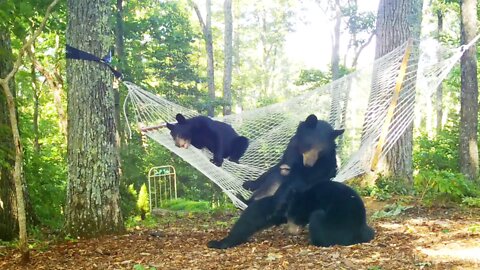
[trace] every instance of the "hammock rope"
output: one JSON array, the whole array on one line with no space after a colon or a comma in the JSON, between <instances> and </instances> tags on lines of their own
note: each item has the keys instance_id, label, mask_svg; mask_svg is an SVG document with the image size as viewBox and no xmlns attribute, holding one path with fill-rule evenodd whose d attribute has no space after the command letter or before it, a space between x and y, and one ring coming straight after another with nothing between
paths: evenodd
<instances>
[{"instance_id":1,"label":"hammock rope","mask_svg":"<svg viewBox=\"0 0 480 270\"><path fill-rule=\"evenodd\" d=\"M196 111L176 104L127 81L122 82L128 89L128 94L124 104L125 117L128 121L126 104L128 100L139 128L144 134L178 155L218 185L227 195L237 207L245 208L246 206L239 197L249 198L250 192L242 188L242 182L250 180L254 180L279 160L290 138L294 133L299 122L312 113L320 119L329 120L335 129L346 128L338 151L341 165L338 173L334 180L342 182L370 171L374 154L381 160L389 152L414 119L415 101L418 92L437 88L458 61L465 50L477 41L478 35L472 42L454 49L446 49L430 40L426 42L414 42L409 46L407 42L365 67L319 88L305 92L286 101L232 115L214 118L231 125L239 134L249 138L250 144L239 165L225 160L222 167L218 167L210 162L212 155L208 150L202 150L191 147L184 149L175 146L168 129L163 127L166 122L175 122L175 115L182 112L187 118L199 115ZM411 49L395 108L391 108L392 101L406 51ZM381 151L375 154L380 136L384 137ZM387 127L384 127L391 110L393 115ZM384 135L381 130L386 130Z\"/></svg>"}]
</instances>

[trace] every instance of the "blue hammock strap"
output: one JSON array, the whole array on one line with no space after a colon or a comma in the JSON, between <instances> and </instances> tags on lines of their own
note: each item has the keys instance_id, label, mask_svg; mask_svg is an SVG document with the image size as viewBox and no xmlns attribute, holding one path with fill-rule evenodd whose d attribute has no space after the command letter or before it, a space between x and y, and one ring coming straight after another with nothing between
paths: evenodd
<instances>
[{"instance_id":1,"label":"blue hammock strap","mask_svg":"<svg viewBox=\"0 0 480 270\"><path fill-rule=\"evenodd\" d=\"M104 64L105 65L109 68L117 79L121 79L122 75L119 71L115 70L111 65L112 55L111 51L105 56L102 58L100 58L92 54L71 46L67 44L66 47L66 58L68 59L72 59L83 60L92 61Z\"/></svg>"}]
</instances>

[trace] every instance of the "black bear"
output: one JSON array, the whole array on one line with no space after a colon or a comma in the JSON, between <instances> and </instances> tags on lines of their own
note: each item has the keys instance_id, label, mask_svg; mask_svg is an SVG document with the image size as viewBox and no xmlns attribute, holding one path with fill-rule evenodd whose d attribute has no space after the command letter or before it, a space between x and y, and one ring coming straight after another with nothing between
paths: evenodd
<instances>
[{"instance_id":1,"label":"black bear","mask_svg":"<svg viewBox=\"0 0 480 270\"><path fill-rule=\"evenodd\" d=\"M374 238L375 234L374 230L366 224L366 211L362 200L358 194L351 188L345 184L333 181L318 181L315 185L308 189L300 192L292 191L288 197L292 199L288 202L287 216L288 222L300 226L304 226L309 224L309 232L311 244L318 246L326 247L334 245L351 245L359 243L368 242Z\"/></svg>"},{"instance_id":2,"label":"black bear","mask_svg":"<svg viewBox=\"0 0 480 270\"><path fill-rule=\"evenodd\" d=\"M199 149L206 148L212 152L213 156L212 162L218 166L222 166L224 158L229 158L230 161L238 163L248 147L249 142L247 138L243 136L239 136L231 126L223 122L217 121L205 116L198 116L187 119L180 113L176 115L177 124L173 124L167 123L167 128L171 131L170 133L175 142L175 146L182 148L188 148L190 144Z\"/></svg>"},{"instance_id":3,"label":"black bear","mask_svg":"<svg viewBox=\"0 0 480 270\"><path fill-rule=\"evenodd\" d=\"M209 241L208 247L222 249L232 247L246 242L254 233L272 226L281 224L286 222L286 205L292 189L302 191L313 185L318 181L327 181L336 174L335 138L342 134L344 130L335 130L327 123L323 121L318 121L314 115L310 115L306 120L300 123L295 134L290 141L280 162L265 173L257 181L247 182L243 185L254 191L248 205L230 231L227 237L218 241Z\"/></svg>"},{"instance_id":4,"label":"black bear","mask_svg":"<svg viewBox=\"0 0 480 270\"><path fill-rule=\"evenodd\" d=\"M273 195L283 182L287 180L291 170L296 172L295 177L301 178L304 183L310 184L318 179L328 179L333 178L336 174L337 169L336 156L336 148L335 139L342 134L344 130L335 130L326 121L318 120L314 114L307 116L306 120L300 123L295 134L290 140L279 163L272 167L255 181L246 181L243 185L244 188L253 192L247 203L269 196Z\"/></svg>"}]
</instances>

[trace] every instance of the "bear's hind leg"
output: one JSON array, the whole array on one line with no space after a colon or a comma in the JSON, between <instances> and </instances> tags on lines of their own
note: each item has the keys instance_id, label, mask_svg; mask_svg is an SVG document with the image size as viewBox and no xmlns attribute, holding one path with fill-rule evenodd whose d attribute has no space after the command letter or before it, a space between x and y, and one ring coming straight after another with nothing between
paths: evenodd
<instances>
[{"instance_id":1,"label":"bear's hind leg","mask_svg":"<svg viewBox=\"0 0 480 270\"><path fill-rule=\"evenodd\" d=\"M347 227L343 228L342 224L334 224L329 221L329 215L323 210L317 210L311 214L310 218L309 227L309 232L311 244L318 246L327 247L335 245L341 245L346 246L350 245L355 244L355 237L356 233Z\"/></svg>"},{"instance_id":2,"label":"bear's hind leg","mask_svg":"<svg viewBox=\"0 0 480 270\"><path fill-rule=\"evenodd\" d=\"M247 149L249 144L249 142L247 138L243 136L239 136L232 141L230 147L230 151L229 160L236 163L239 163L239 159L243 156Z\"/></svg>"}]
</instances>

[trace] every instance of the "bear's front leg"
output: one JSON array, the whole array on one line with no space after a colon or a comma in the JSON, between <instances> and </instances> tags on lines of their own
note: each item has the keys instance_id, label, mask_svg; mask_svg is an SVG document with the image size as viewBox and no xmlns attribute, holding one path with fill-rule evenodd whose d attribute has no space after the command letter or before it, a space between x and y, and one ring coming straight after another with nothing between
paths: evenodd
<instances>
[{"instance_id":1,"label":"bear's front leg","mask_svg":"<svg viewBox=\"0 0 480 270\"><path fill-rule=\"evenodd\" d=\"M207 245L209 248L224 249L236 246L246 242L252 235L259 231L272 226L280 224L279 218L271 215L274 213L275 198L272 196L252 202L242 213L238 221L234 224L227 237L226 237L221 240L215 240L209 241Z\"/></svg>"},{"instance_id":2,"label":"bear's front leg","mask_svg":"<svg viewBox=\"0 0 480 270\"><path fill-rule=\"evenodd\" d=\"M223 162L223 153L224 153L222 145L221 147L221 142L219 147L217 144L217 148L216 150L213 154L213 160L210 161L215 164L215 165L219 167L222 166Z\"/></svg>"}]
</instances>

